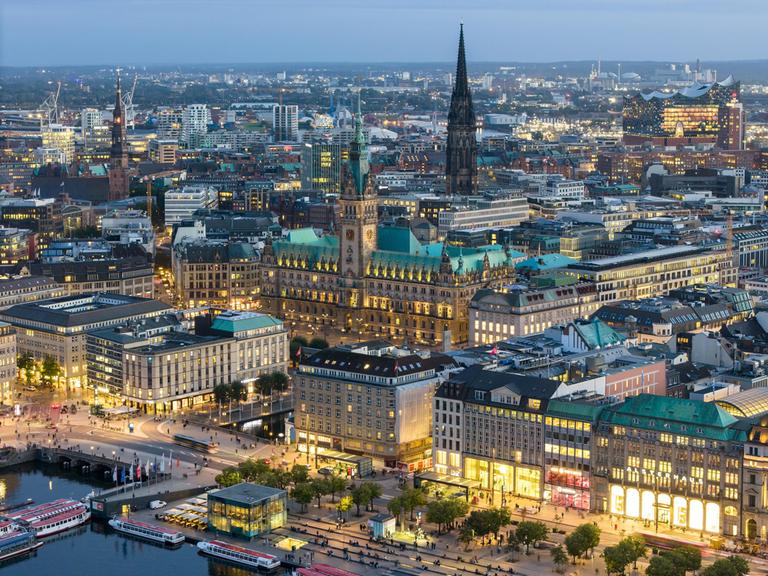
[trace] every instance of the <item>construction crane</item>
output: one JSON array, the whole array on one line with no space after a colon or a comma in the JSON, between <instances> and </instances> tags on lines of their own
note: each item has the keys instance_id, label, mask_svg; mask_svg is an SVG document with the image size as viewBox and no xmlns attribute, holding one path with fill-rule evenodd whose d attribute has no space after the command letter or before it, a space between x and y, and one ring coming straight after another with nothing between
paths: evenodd
<instances>
[{"instance_id":1,"label":"construction crane","mask_svg":"<svg viewBox=\"0 0 768 576\"><path fill-rule=\"evenodd\" d=\"M50 93L43 102L39 110L41 114L41 128L48 128L53 124L58 124L59 120L58 101L61 88L61 83L60 80L57 84L56 90Z\"/></svg>"},{"instance_id":2,"label":"construction crane","mask_svg":"<svg viewBox=\"0 0 768 576\"><path fill-rule=\"evenodd\" d=\"M135 107L133 101L138 75L134 74L133 82L130 90L125 92L122 96L122 101L125 112L126 124L126 128L135 129Z\"/></svg>"}]
</instances>

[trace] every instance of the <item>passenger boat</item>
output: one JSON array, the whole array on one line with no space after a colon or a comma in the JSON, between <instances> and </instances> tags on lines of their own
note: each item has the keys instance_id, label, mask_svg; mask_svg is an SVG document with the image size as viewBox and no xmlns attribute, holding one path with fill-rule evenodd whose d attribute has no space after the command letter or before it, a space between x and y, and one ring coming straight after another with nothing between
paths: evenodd
<instances>
[{"instance_id":1,"label":"passenger boat","mask_svg":"<svg viewBox=\"0 0 768 576\"><path fill-rule=\"evenodd\" d=\"M35 534L27 531L17 530L0 536L0 561L8 559L32 552L44 544L36 539Z\"/></svg>"},{"instance_id":2,"label":"passenger boat","mask_svg":"<svg viewBox=\"0 0 768 576\"><path fill-rule=\"evenodd\" d=\"M85 506L81 503L70 499L60 499L28 508L24 508L5 515L6 518L22 523L30 523L60 514L62 512Z\"/></svg>"},{"instance_id":3,"label":"passenger boat","mask_svg":"<svg viewBox=\"0 0 768 576\"><path fill-rule=\"evenodd\" d=\"M185 536L180 532L167 528L129 519L115 517L109 520L108 524L117 531L156 542L172 545L181 545L185 540Z\"/></svg>"},{"instance_id":4,"label":"passenger boat","mask_svg":"<svg viewBox=\"0 0 768 576\"><path fill-rule=\"evenodd\" d=\"M77 507L66 507L55 514L29 522L24 522L23 526L34 532L37 537L44 537L74 528L87 522L90 518L92 512L84 505L79 502Z\"/></svg>"},{"instance_id":5,"label":"passenger boat","mask_svg":"<svg viewBox=\"0 0 768 576\"><path fill-rule=\"evenodd\" d=\"M273 570L281 566L281 561L275 556L259 552L249 549L229 544L225 542L216 540L198 542L197 546L200 552L215 557L227 560L240 565L259 568L263 570Z\"/></svg>"},{"instance_id":6,"label":"passenger boat","mask_svg":"<svg viewBox=\"0 0 768 576\"><path fill-rule=\"evenodd\" d=\"M11 520L0 519L0 536L14 532L18 530L18 524Z\"/></svg>"}]
</instances>

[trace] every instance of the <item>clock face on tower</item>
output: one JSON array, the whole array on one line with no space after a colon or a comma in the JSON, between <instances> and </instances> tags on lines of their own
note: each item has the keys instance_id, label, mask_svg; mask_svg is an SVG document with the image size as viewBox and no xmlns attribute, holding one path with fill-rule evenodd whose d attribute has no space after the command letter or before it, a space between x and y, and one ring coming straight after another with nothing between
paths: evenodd
<instances>
[{"instance_id":1,"label":"clock face on tower","mask_svg":"<svg viewBox=\"0 0 768 576\"><path fill-rule=\"evenodd\" d=\"M347 240L353 240L354 238L354 230L352 229L348 229L346 232L346 236Z\"/></svg>"}]
</instances>

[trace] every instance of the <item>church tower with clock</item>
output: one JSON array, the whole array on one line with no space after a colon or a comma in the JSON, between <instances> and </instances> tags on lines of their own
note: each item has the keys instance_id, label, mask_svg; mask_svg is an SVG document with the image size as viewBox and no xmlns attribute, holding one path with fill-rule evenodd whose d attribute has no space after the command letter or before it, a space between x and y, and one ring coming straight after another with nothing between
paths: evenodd
<instances>
[{"instance_id":1,"label":"church tower with clock","mask_svg":"<svg viewBox=\"0 0 768 576\"><path fill-rule=\"evenodd\" d=\"M368 151L363 129L360 101L358 96L354 138L349 146L349 156L345 171L339 204L340 242L339 266L340 276L340 303L347 308L358 308L363 306L365 279L372 254L377 246L377 229L378 225L377 200L372 180L369 176Z\"/></svg>"}]
</instances>

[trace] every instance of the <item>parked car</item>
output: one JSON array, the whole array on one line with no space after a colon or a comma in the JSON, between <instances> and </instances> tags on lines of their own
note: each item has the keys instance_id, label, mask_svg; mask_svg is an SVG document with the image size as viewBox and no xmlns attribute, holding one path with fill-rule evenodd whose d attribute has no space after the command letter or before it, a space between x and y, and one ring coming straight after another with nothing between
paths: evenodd
<instances>
[{"instance_id":1,"label":"parked car","mask_svg":"<svg viewBox=\"0 0 768 576\"><path fill-rule=\"evenodd\" d=\"M149 508L154 510L163 508L168 504L164 501L160 500L154 500L149 503Z\"/></svg>"},{"instance_id":2,"label":"parked car","mask_svg":"<svg viewBox=\"0 0 768 576\"><path fill-rule=\"evenodd\" d=\"M330 467L325 467L318 469L318 473L325 476L329 476L334 474L334 469Z\"/></svg>"}]
</instances>

